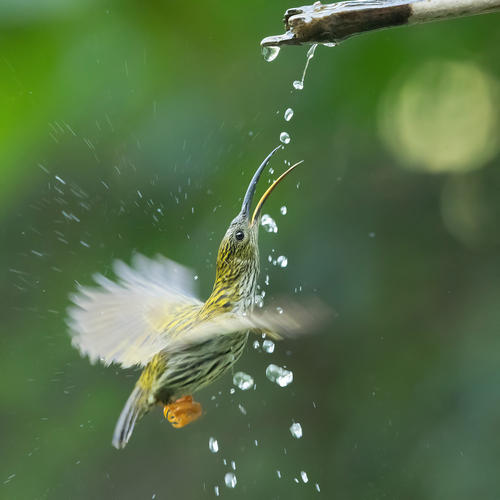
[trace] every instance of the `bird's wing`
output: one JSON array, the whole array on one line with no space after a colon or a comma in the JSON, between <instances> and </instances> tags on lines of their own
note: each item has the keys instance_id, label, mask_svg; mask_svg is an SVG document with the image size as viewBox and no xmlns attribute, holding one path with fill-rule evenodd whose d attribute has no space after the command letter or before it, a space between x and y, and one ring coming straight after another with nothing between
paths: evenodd
<instances>
[{"instance_id":1,"label":"bird's wing","mask_svg":"<svg viewBox=\"0 0 500 500\"><path fill-rule=\"evenodd\" d=\"M239 331L250 330L258 334L263 333L274 339L290 338L305 334L314 332L320 325L325 323L332 315L332 311L318 299L310 298L300 302L286 300L281 302L281 307L267 307L245 314L224 313L205 322L197 324L183 335L166 341L163 349L167 351L174 351L187 348L191 345L201 343L219 336L231 334Z\"/></svg>"},{"instance_id":2,"label":"bird's wing","mask_svg":"<svg viewBox=\"0 0 500 500\"><path fill-rule=\"evenodd\" d=\"M117 278L116 283L99 274L93 277L98 287L79 287L78 291L70 297L74 305L68 309L68 324L74 345L93 362L100 361L107 365L116 362L126 368L135 365L144 365L157 353L161 350L169 338L168 323L191 310L200 307L201 303L195 296L194 286L195 280L190 270L162 256L156 256L153 260L137 253L130 267L121 261L115 261L113 268Z\"/></svg>"}]
</instances>

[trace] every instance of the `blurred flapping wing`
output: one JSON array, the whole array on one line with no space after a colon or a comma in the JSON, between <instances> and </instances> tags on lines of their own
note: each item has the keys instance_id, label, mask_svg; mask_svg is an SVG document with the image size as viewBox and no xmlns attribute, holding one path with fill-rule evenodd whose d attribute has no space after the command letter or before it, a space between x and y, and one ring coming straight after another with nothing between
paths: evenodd
<instances>
[{"instance_id":1,"label":"blurred flapping wing","mask_svg":"<svg viewBox=\"0 0 500 500\"><path fill-rule=\"evenodd\" d=\"M116 283L99 274L93 277L99 287L79 287L78 292L70 296L74 305L68 309L68 324L74 345L93 362L100 361L107 365L114 362L121 364L124 368L136 365L144 365L169 342L168 324L192 310L197 309L202 304L194 295L194 277L190 270L162 256L157 256L153 260L137 253L130 267L121 261L115 261L113 268L117 278Z\"/></svg>"},{"instance_id":2,"label":"blurred flapping wing","mask_svg":"<svg viewBox=\"0 0 500 500\"><path fill-rule=\"evenodd\" d=\"M314 298L305 298L300 302L285 300L281 301L281 307L265 307L246 314L225 313L197 325L181 336L171 339L163 348L168 351L174 351L187 348L191 345L204 342L215 338L221 335L226 335L245 330L249 330L257 334L265 333L268 337L277 340L285 338L293 338L313 332L328 321L333 315L331 309L318 299Z\"/></svg>"}]
</instances>

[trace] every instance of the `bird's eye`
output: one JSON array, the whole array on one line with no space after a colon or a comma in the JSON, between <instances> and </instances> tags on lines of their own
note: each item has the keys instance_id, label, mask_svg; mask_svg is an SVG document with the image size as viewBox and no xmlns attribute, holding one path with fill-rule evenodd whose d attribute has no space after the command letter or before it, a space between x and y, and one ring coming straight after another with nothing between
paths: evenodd
<instances>
[{"instance_id":1,"label":"bird's eye","mask_svg":"<svg viewBox=\"0 0 500 500\"><path fill-rule=\"evenodd\" d=\"M235 232L235 237L238 241L242 241L244 238L244 232L240 230L239 230Z\"/></svg>"}]
</instances>

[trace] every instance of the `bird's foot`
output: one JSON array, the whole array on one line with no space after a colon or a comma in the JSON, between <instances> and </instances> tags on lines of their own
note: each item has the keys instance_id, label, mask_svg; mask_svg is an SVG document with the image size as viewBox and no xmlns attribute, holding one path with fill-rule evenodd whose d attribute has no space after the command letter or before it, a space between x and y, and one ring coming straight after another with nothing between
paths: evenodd
<instances>
[{"instance_id":1,"label":"bird's foot","mask_svg":"<svg viewBox=\"0 0 500 500\"><path fill-rule=\"evenodd\" d=\"M185 396L164 407L164 417L176 428L180 428L199 418L202 414L202 408L200 403L193 401L192 396Z\"/></svg>"}]
</instances>

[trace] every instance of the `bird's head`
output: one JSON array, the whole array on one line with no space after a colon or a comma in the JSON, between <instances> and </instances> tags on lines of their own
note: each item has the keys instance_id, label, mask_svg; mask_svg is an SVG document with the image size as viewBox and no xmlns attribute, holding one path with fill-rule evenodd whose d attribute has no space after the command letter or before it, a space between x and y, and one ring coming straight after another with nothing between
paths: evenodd
<instances>
[{"instance_id":1,"label":"bird's head","mask_svg":"<svg viewBox=\"0 0 500 500\"><path fill-rule=\"evenodd\" d=\"M244 196L241 210L230 224L220 244L217 259L216 286L222 282L226 285L239 283L245 294L253 295L259 270L258 230L260 221L262 207L270 194L283 178L287 176L300 162L292 166L273 182L261 197L252 213L251 207L259 178L272 156L282 146L278 146L269 154L258 168L252 178Z\"/></svg>"}]
</instances>

